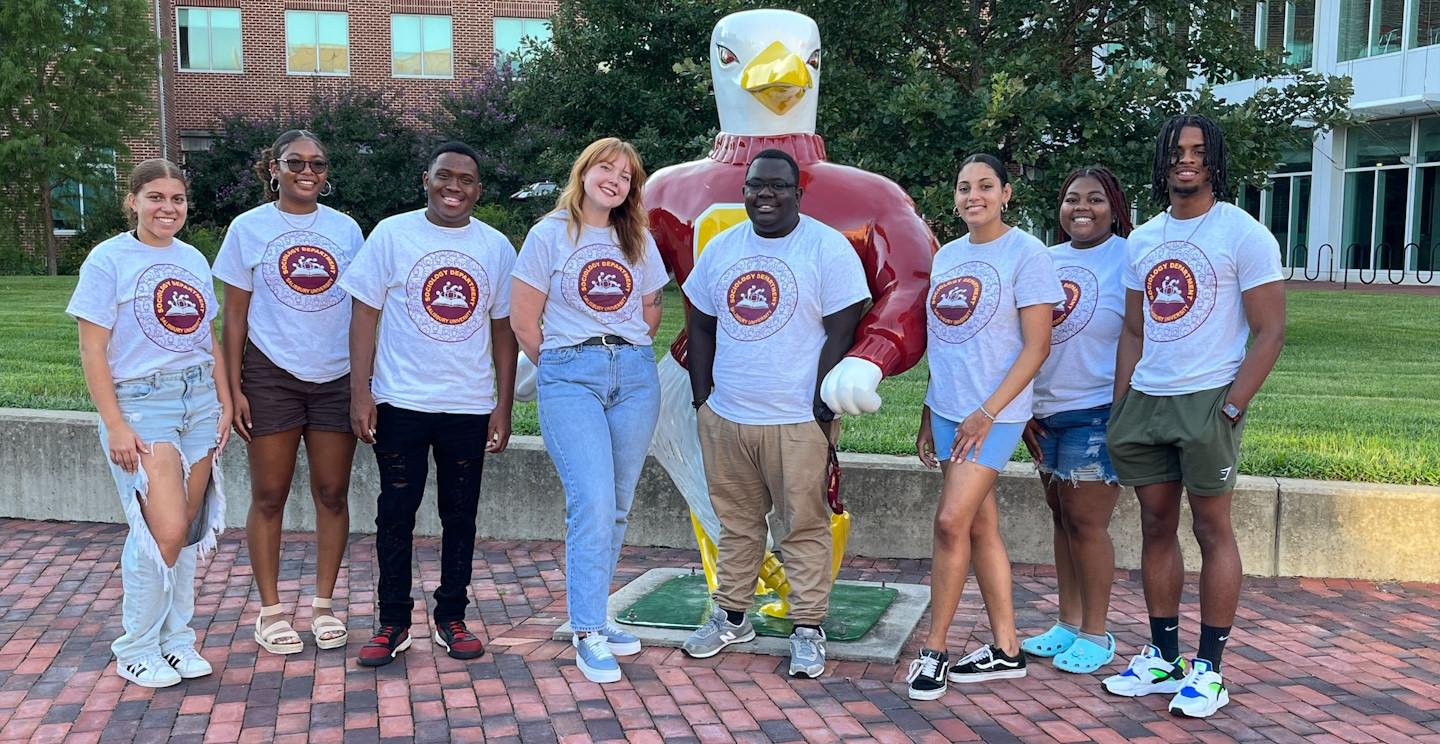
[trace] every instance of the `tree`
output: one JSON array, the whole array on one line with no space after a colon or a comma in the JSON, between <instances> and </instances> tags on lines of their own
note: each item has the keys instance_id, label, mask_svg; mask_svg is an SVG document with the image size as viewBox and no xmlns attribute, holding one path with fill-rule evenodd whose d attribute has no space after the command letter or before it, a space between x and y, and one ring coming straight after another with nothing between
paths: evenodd
<instances>
[{"instance_id":1,"label":"tree","mask_svg":"<svg viewBox=\"0 0 1440 744\"><path fill-rule=\"evenodd\" d=\"M322 201L353 217L367 233L380 219L424 205L420 179L433 138L406 122L390 91L351 84L332 94L314 94L302 109L277 109L265 116L237 115L225 119L211 151L191 153L186 166L191 178L191 223L223 228L237 215L263 202L263 186L254 168L260 155L284 130L302 128L314 132L326 149L334 192Z\"/></svg>"},{"instance_id":2,"label":"tree","mask_svg":"<svg viewBox=\"0 0 1440 744\"><path fill-rule=\"evenodd\" d=\"M149 128L155 110L150 91L156 75L156 38L149 24L150 12L146 0L8 0L0 5L0 133L0 172L11 191L14 212L31 214L43 229L49 274L58 273L58 250L52 229L52 189L67 180L95 183L115 176L106 165L128 152L123 139Z\"/></svg>"},{"instance_id":3,"label":"tree","mask_svg":"<svg viewBox=\"0 0 1440 744\"><path fill-rule=\"evenodd\" d=\"M1054 225L1058 186L1071 167L1101 163L1114 169L1143 211L1151 209L1148 196L1153 139L1166 117L1191 110L1218 118L1230 140L1230 173L1239 182L1260 185L1282 151L1346 120L1350 82L1287 66L1279 54L1256 49L1235 19L1245 0L935 0L875 4L859 0L800 0L795 7L818 21L824 46L818 127L832 159L886 174L906 188L943 239L964 229L953 214L952 187L958 160L974 152L992 152L1018 172L1015 205L1024 221L1039 228ZM562 0L555 16L552 46L535 53L513 95L518 117L541 117L563 133L559 144L572 153L594 136L616 134L636 141L652 166L693 159L706 153L718 123L709 92L708 39L715 22L725 14L759 2L674 0ZM1282 81L1285 89L1266 88L1244 103L1219 102L1206 86L1191 90L1192 79L1220 81L1248 78Z\"/></svg>"}]
</instances>

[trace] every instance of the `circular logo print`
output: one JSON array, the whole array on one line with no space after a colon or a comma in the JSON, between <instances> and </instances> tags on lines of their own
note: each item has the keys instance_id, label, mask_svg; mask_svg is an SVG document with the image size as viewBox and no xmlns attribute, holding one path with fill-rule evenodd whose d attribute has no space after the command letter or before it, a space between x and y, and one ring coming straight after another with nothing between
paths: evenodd
<instances>
[{"instance_id":1,"label":"circular logo print","mask_svg":"<svg viewBox=\"0 0 1440 744\"><path fill-rule=\"evenodd\" d=\"M931 335L942 341L958 344L967 341L985 327L993 317L999 305L1000 281L998 272L989 264L982 261L967 261L932 278L929 306L930 310L927 323Z\"/></svg>"},{"instance_id":2,"label":"circular logo print","mask_svg":"<svg viewBox=\"0 0 1440 744\"><path fill-rule=\"evenodd\" d=\"M453 343L466 340L486 322L486 313L476 311L488 305L488 277L479 263L466 254L455 251L438 251L427 255L415 264L407 280L407 310L421 332L436 340Z\"/></svg>"},{"instance_id":3,"label":"circular logo print","mask_svg":"<svg viewBox=\"0 0 1440 744\"><path fill-rule=\"evenodd\" d=\"M1140 264L1150 266L1144 277L1144 289L1148 306L1146 325L1147 338L1157 341L1173 341L1189 335L1207 319L1214 306L1217 280L1209 260L1199 248L1190 243L1182 241L1172 241L1160 245L1149 253Z\"/></svg>"},{"instance_id":4,"label":"circular logo print","mask_svg":"<svg viewBox=\"0 0 1440 744\"><path fill-rule=\"evenodd\" d=\"M138 323L148 338L161 347L174 352L189 352L208 336L206 321L208 304L204 294L197 288L203 285L194 274L179 266L170 264L160 264L151 267L142 273L137 283L135 310Z\"/></svg>"},{"instance_id":5,"label":"circular logo print","mask_svg":"<svg viewBox=\"0 0 1440 744\"><path fill-rule=\"evenodd\" d=\"M717 303L729 310L720 316L721 324L730 336L740 341L757 341L772 335L785 326L792 317L798 301L796 280L788 265L779 259L765 256L746 258L731 266L722 276L717 288L724 293Z\"/></svg>"},{"instance_id":6,"label":"circular logo print","mask_svg":"<svg viewBox=\"0 0 1440 744\"><path fill-rule=\"evenodd\" d=\"M576 250L566 262L562 270L562 294L568 304L594 319L607 325L624 322L634 315L635 305L629 301L635 289L633 274L623 261L623 255L616 245L598 243L584 246Z\"/></svg>"},{"instance_id":7,"label":"circular logo print","mask_svg":"<svg viewBox=\"0 0 1440 744\"><path fill-rule=\"evenodd\" d=\"M1056 269L1065 298L1054 305L1052 317L1052 345L1062 343L1080 333L1089 323L1094 316L1099 301L1099 285L1097 277L1087 269L1077 266L1062 266Z\"/></svg>"},{"instance_id":8,"label":"circular logo print","mask_svg":"<svg viewBox=\"0 0 1440 744\"><path fill-rule=\"evenodd\" d=\"M337 280L349 259L334 242L321 234L307 231L294 231L283 234L269 243L261 263L263 276L267 285L277 299L288 307L305 312L314 312L334 306L345 299L345 292L337 286Z\"/></svg>"}]
</instances>

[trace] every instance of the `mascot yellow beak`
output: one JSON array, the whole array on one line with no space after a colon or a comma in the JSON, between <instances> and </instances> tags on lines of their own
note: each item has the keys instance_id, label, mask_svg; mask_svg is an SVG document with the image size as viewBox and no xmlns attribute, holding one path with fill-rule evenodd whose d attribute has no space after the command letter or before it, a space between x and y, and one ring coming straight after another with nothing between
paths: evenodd
<instances>
[{"instance_id":1,"label":"mascot yellow beak","mask_svg":"<svg viewBox=\"0 0 1440 744\"><path fill-rule=\"evenodd\" d=\"M778 115L783 115L802 99L806 91L813 86L813 80L805 61L779 42L774 42L753 59L742 72L740 85L770 111Z\"/></svg>"}]
</instances>

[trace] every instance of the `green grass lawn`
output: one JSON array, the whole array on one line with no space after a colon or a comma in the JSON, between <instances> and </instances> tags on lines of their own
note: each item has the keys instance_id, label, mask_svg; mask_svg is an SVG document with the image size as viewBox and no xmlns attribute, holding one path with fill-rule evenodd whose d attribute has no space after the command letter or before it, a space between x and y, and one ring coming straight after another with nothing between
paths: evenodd
<instances>
[{"instance_id":1,"label":"green grass lawn","mask_svg":"<svg viewBox=\"0 0 1440 744\"><path fill-rule=\"evenodd\" d=\"M1440 346L1440 297L1293 290L1289 295L1288 343L1278 365L1252 406L1241 465L1243 473L1326 479L1440 485L1440 368L1434 353ZM75 277L0 277L0 406L91 410L78 360L76 324L62 312L74 287ZM927 376L924 365L882 383L883 409L875 415L847 420L840 443L847 451L910 455ZM670 289L657 351L662 354L681 326L680 296ZM533 406L522 403L515 413L516 433L539 433Z\"/></svg>"}]
</instances>

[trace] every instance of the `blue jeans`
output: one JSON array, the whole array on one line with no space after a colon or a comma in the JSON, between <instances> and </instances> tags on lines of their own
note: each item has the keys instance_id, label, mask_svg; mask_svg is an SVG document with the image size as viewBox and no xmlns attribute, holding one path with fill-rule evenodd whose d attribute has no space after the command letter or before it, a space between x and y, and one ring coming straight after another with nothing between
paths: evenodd
<instances>
[{"instance_id":1,"label":"blue jeans","mask_svg":"<svg viewBox=\"0 0 1440 744\"><path fill-rule=\"evenodd\" d=\"M1084 481L1096 481L1112 484L1119 483L1109 456L1106 441L1110 409L1109 404L1093 408L1062 412L1036 419L1036 423L1044 429L1046 436L1039 438L1041 462L1036 465L1040 472L1074 484Z\"/></svg>"},{"instance_id":2,"label":"blue jeans","mask_svg":"<svg viewBox=\"0 0 1440 744\"><path fill-rule=\"evenodd\" d=\"M1005 423L992 423L989 431L977 451L969 454L968 459L990 469L1001 472L1009 461L1021 439L1025 425L1021 423ZM960 422L954 421L932 411L930 415L936 457L942 460L948 460L952 454Z\"/></svg>"},{"instance_id":3,"label":"blue jeans","mask_svg":"<svg viewBox=\"0 0 1440 744\"><path fill-rule=\"evenodd\" d=\"M607 601L634 494L659 415L660 395L656 366L651 346L614 346L570 346L542 351L537 376L538 413L542 436L566 492L566 579L569 619L575 632L599 632L608 621Z\"/></svg>"}]
</instances>

